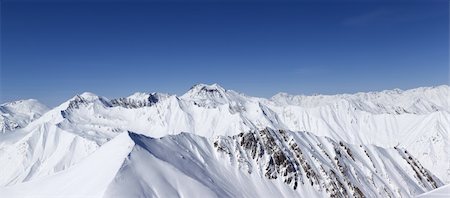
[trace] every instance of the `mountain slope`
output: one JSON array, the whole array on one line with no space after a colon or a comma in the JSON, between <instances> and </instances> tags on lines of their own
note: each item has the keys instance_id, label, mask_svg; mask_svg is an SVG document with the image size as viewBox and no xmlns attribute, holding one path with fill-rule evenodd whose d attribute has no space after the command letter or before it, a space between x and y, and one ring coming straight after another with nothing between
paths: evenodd
<instances>
[{"instance_id":1,"label":"mountain slope","mask_svg":"<svg viewBox=\"0 0 450 198\"><path fill-rule=\"evenodd\" d=\"M86 158L78 163L63 170L53 175L34 179L28 182L22 183L7 187L0 187L0 196L3 197L88 197L102 197L105 192L107 187L114 177L124 160L132 149L134 145L133 141L130 139L127 133L123 133L105 144Z\"/></svg>"},{"instance_id":2,"label":"mountain slope","mask_svg":"<svg viewBox=\"0 0 450 198\"><path fill-rule=\"evenodd\" d=\"M81 109L87 105L98 100L91 94L86 93L75 97L55 108L49 111L23 128L15 130L14 133L1 134L0 139L0 169L5 171L0 171L0 185L11 185L54 174L66 169L79 162L94 152L103 144L113 137L115 137L118 133L111 134L106 131L96 131L99 133L83 129L81 124L79 127L64 127L66 122L71 122L63 116L74 109Z\"/></svg>"},{"instance_id":3,"label":"mountain slope","mask_svg":"<svg viewBox=\"0 0 450 198\"><path fill-rule=\"evenodd\" d=\"M443 86L428 88L420 88L404 91L397 90L389 91L328 96L287 96L282 100L280 95L269 100L261 98L250 97L233 91L224 89L217 84L211 85L200 84L191 88L187 93L180 97L173 95L153 93L149 94L138 93L129 97L88 103L66 114L64 125L69 130L73 128L94 131L103 130L109 130L113 136L113 131L139 131L151 137L162 137L169 134L175 134L186 131L212 139L219 135L235 135L240 132L263 129L267 127L296 131L308 131L314 134L355 144L373 144L385 147L392 147L396 146L406 148L423 163L425 167L436 172L443 181L450 182L450 157L449 148L450 114L448 105L449 87Z\"/></svg>"},{"instance_id":4,"label":"mountain slope","mask_svg":"<svg viewBox=\"0 0 450 198\"><path fill-rule=\"evenodd\" d=\"M220 197L267 197L278 196L287 197L348 196L413 196L438 187L443 184L426 170L422 168L418 162L402 149L385 149L373 146L358 146L319 137L303 132L294 132L267 129L231 137L223 136L212 142L206 138L187 133L178 134L156 139L133 133L123 133L106 143L86 159L55 175L0 189L0 195L9 197L32 196L55 196L62 195L76 197L82 196L105 197L127 197L131 196L158 197L177 196L186 197L197 196ZM93 173L96 177L92 178Z\"/></svg>"},{"instance_id":5,"label":"mountain slope","mask_svg":"<svg viewBox=\"0 0 450 198\"><path fill-rule=\"evenodd\" d=\"M18 141L11 144L3 144L0 148L0 169L5 171L0 171L0 184L5 185L10 185L27 181L56 173L65 169L80 161L98 149L99 145L97 142L84 138L80 136L64 130L56 126L45 124L27 134Z\"/></svg>"},{"instance_id":6,"label":"mountain slope","mask_svg":"<svg viewBox=\"0 0 450 198\"><path fill-rule=\"evenodd\" d=\"M416 197L419 198L445 198L449 196L450 194L450 185L446 185L441 187L426 193L422 194Z\"/></svg>"},{"instance_id":7,"label":"mountain slope","mask_svg":"<svg viewBox=\"0 0 450 198\"><path fill-rule=\"evenodd\" d=\"M229 150L230 155L214 151L220 147L210 146L199 148L215 155L228 157L232 167L239 167L238 175L244 172L258 172L246 178L237 175L234 179L264 186L274 192L285 193L293 193L294 177L279 176L281 170L271 167L268 178L262 168L271 163L270 158L276 159L274 153L282 153L285 158L293 159L287 164L299 164L303 161L314 167L313 172L303 172L301 168L289 173L297 176L297 187L301 181L310 182L308 174L320 175L320 182L309 187L307 192L317 192L321 189L331 189L320 193L345 193L328 186L342 186L346 194L354 194L360 191L364 194L379 195L414 195L429 190L440 185L439 179L448 184L450 176L449 145L450 117L447 98L449 87L443 86L402 91L398 90L389 91L328 96L302 96L298 99L294 96L285 96L281 99L282 94L270 99L252 97L223 88L216 84L210 85L199 84L193 87L185 94L181 96L157 93L137 93L127 97L110 100L87 92L74 97L11 133L0 134L0 162L0 169L8 171L0 172L0 185L12 187L36 181L62 173L86 160L117 136L127 131L137 131L141 134L154 138L169 137L185 132L197 135L195 141L206 141L209 146L215 141L224 150ZM140 163L138 157L124 160L124 165L130 168L118 172L126 177L139 178L143 169L139 163L147 164L164 173L160 177L168 181L166 175L174 174L184 179L176 182L191 181L180 168L162 170L169 160L156 155L153 149L149 155L148 148L141 148L132 156L143 156L146 160ZM263 149L267 154L255 160L246 146L242 146L240 133L250 134L254 137L256 148L250 147L251 151L260 149L269 143L255 137L263 137L260 131L268 128L285 131L309 131L305 137L288 132L288 141L283 140L284 136L274 135L274 139L282 140L284 146L272 145L279 150L269 153L270 149ZM353 181L329 180L331 172L346 177L350 174L373 179L374 183L361 179L362 187ZM327 160L327 156L345 156L338 162L347 164L351 167L359 167L362 163L364 168L350 169L350 173L342 173L334 160ZM314 154L302 160L295 155L292 141L302 146L302 153ZM341 143L362 157L351 161L340 146L335 145ZM363 150L374 153L375 162L374 168L369 168L371 163L364 156ZM391 180L398 177L398 171L405 171L407 183ZM240 187L224 182L224 191L232 192ZM142 188L149 182L145 176L137 181ZM180 188L175 181L157 184ZM328 150L323 151L316 144L329 144ZM207 186L205 192L224 195ZM204 189L205 182L197 178L199 188ZM257 194L256 189L240 184L250 189L248 194ZM328 165L320 168L315 158ZM276 177L276 185L265 180ZM310 141L314 148L308 149L310 145L304 142L304 138ZM110 192L120 193L120 188L112 188ZM148 196L162 194L154 192L146 192ZM314 136L325 136L329 139L312 138ZM279 190L281 186L289 186L288 190ZM188 188L182 192L191 195ZM405 149L409 151L407 155L401 153ZM121 183L116 177L113 183ZM184 139L193 139L183 134ZM380 194L385 188L387 194ZM393 148L397 149L382 149L378 147ZM422 165L412 166L407 163ZM386 161L387 165L378 161ZM228 178L231 172L226 174ZM433 174L440 178L434 178Z\"/></svg>"},{"instance_id":8,"label":"mountain slope","mask_svg":"<svg viewBox=\"0 0 450 198\"><path fill-rule=\"evenodd\" d=\"M220 137L214 144L216 149L229 156L231 161L250 173L258 172L266 177L273 179L281 178L294 189L302 185L310 185L326 191L330 196L347 197L372 197L376 196L387 197L400 197L409 196L433 189L443 184L438 179L422 167L419 162L404 149L386 149L370 145L352 145L341 141L337 142L329 138L323 138L302 132L292 132L280 130L266 129L258 132L244 133L231 137Z\"/></svg>"}]
</instances>

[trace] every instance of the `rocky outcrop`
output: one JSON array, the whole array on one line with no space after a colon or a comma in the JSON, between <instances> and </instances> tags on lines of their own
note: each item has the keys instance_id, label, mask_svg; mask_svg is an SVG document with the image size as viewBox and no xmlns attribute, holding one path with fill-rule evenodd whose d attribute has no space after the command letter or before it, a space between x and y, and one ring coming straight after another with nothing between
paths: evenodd
<instances>
[{"instance_id":1,"label":"rocky outcrop","mask_svg":"<svg viewBox=\"0 0 450 198\"><path fill-rule=\"evenodd\" d=\"M158 94L154 93L150 94L149 94L142 98L129 98L131 97L124 98L120 98L111 100L112 107L113 106L120 106L126 108L131 108L131 109L135 108L139 108L148 106L152 106L158 102L159 101L159 97Z\"/></svg>"},{"instance_id":2,"label":"rocky outcrop","mask_svg":"<svg viewBox=\"0 0 450 198\"><path fill-rule=\"evenodd\" d=\"M264 130L245 133L230 137L221 136L214 142L214 146L218 152L228 156L231 162L236 164L242 169L249 173L259 172L268 179L280 179L295 190L301 185L310 185L321 191L325 191L332 197L372 197L376 196L389 197L410 196L419 192L412 187L426 191L430 190L442 185L442 182L421 166L419 162L409 155L406 150L398 148L392 149L385 149L374 146L354 145L335 141L329 138L315 136L306 132L293 132L266 128ZM404 181L394 178L400 176Z\"/></svg>"}]
</instances>

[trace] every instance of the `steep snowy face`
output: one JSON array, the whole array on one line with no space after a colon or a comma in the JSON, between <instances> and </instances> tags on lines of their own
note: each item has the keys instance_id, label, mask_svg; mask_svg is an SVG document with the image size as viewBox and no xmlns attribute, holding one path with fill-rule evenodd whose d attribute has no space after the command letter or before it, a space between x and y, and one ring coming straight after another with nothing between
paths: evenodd
<instances>
[{"instance_id":1,"label":"steep snowy face","mask_svg":"<svg viewBox=\"0 0 450 198\"><path fill-rule=\"evenodd\" d=\"M240 107L241 109L245 103L251 101L252 99L251 97L247 97L243 95L231 90L227 90L217 84L208 85L204 84L197 84L180 97L181 100L193 102L196 106L207 108L216 108L219 106L226 105L230 106L230 110L235 110L239 111Z\"/></svg>"},{"instance_id":2,"label":"steep snowy face","mask_svg":"<svg viewBox=\"0 0 450 198\"><path fill-rule=\"evenodd\" d=\"M33 99L27 100L21 100L13 102L2 104L0 106L0 133L5 133L5 132L25 127L28 123L38 118L42 115L49 110L46 106Z\"/></svg>"},{"instance_id":3,"label":"steep snowy face","mask_svg":"<svg viewBox=\"0 0 450 198\"><path fill-rule=\"evenodd\" d=\"M188 92L183 95L182 98L198 99L205 100L211 100L220 101L224 102L227 101L226 90L217 84L208 85L204 84L198 84L191 87L191 88Z\"/></svg>"},{"instance_id":4,"label":"steep snowy face","mask_svg":"<svg viewBox=\"0 0 450 198\"><path fill-rule=\"evenodd\" d=\"M38 163L39 166L33 167L34 171L39 171L44 167L48 170L52 170L52 165L55 165L54 156L61 156L66 154L66 158L61 158L57 157L56 159L64 159L56 163L57 167L64 167L59 172L44 177L33 174L29 176L29 180L23 183L19 183L5 187L0 187L0 197L62 197L103 197L107 187L114 177L135 144L130 138L127 133L123 133L101 146L92 153L76 163L67 163L72 159L70 155L78 156L84 150L91 150L81 144L81 140L76 143L72 142L71 145L81 145L81 149L66 148L62 149L57 148L56 152L48 148L46 152L54 155L49 158L41 158L43 163ZM67 134L63 134L64 138L59 138L58 140L71 139ZM41 147L48 147L52 144L45 143ZM37 152L32 154L38 154Z\"/></svg>"},{"instance_id":5,"label":"steep snowy face","mask_svg":"<svg viewBox=\"0 0 450 198\"><path fill-rule=\"evenodd\" d=\"M94 141L64 130L54 125L43 125L38 128L33 129L33 130L14 143L4 143L0 145L0 169L4 171L0 171L0 186L5 186L20 183L54 174L63 170L79 162L83 159L97 150L100 145Z\"/></svg>"},{"instance_id":6,"label":"steep snowy face","mask_svg":"<svg viewBox=\"0 0 450 198\"><path fill-rule=\"evenodd\" d=\"M0 172L0 185L11 185L50 175L63 170L80 161L93 152L103 143L108 140L105 132L99 135L87 130L83 130L83 125L66 127L69 122L76 121L85 117L79 114L73 114L74 111L90 109L94 106L100 106L104 107L109 106L108 101L91 93L84 93L74 97L57 107L49 111L23 128L17 130L12 134L5 134L0 137L0 162L0 169L9 171Z\"/></svg>"},{"instance_id":7,"label":"steep snowy face","mask_svg":"<svg viewBox=\"0 0 450 198\"><path fill-rule=\"evenodd\" d=\"M110 127L107 123L95 122L95 120L99 120L100 110L112 107L108 99L87 92L75 96L59 106L49 111L29 124L25 128L15 130L14 133L0 135L0 162L0 169L5 171L0 171L0 185L4 186L11 185L54 174L63 170L79 162L94 152L102 145L123 131Z\"/></svg>"},{"instance_id":8,"label":"steep snowy face","mask_svg":"<svg viewBox=\"0 0 450 198\"><path fill-rule=\"evenodd\" d=\"M67 103L67 107L66 110L77 109L81 107L82 106L86 106L91 103L100 103L104 105L106 107L111 107L111 105L108 99L101 97L89 92L84 92L83 94L77 95L65 103Z\"/></svg>"},{"instance_id":9,"label":"steep snowy face","mask_svg":"<svg viewBox=\"0 0 450 198\"><path fill-rule=\"evenodd\" d=\"M327 196L322 192L316 191L308 186L304 186L301 191L297 191L289 187L279 180L269 180L257 174L249 174L238 169L234 165L227 163L228 159L221 157L217 151L213 148L212 142L205 138L187 133L178 134L156 139L137 134L130 133L131 139L135 142L135 146L121 167L113 182L109 186L104 197L120 197L124 196L145 197L171 197L175 196L186 197L272 197L280 196L285 197L309 196L320 197Z\"/></svg>"},{"instance_id":10,"label":"steep snowy face","mask_svg":"<svg viewBox=\"0 0 450 198\"><path fill-rule=\"evenodd\" d=\"M168 94L154 93L149 93L151 94L145 93L141 93L139 92L125 98L120 98L111 100L111 104L114 106L120 106L126 108L138 108L155 105L157 103L162 100L166 100L169 96Z\"/></svg>"},{"instance_id":11,"label":"steep snowy face","mask_svg":"<svg viewBox=\"0 0 450 198\"><path fill-rule=\"evenodd\" d=\"M57 118L59 113L62 119L55 123L56 127L74 134L76 134L95 142L101 145L125 130L115 127L121 125L121 119L117 118L118 114L113 114L109 111L114 105L107 99L91 93L82 93L84 94L78 95L59 106L55 112L56 116L52 116ZM47 124L45 122L41 124Z\"/></svg>"},{"instance_id":12,"label":"steep snowy face","mask_svg":"<svg viewBox=\"0 0 450 198\"><path fill-rule=\"evenodd\" d=\"M400 148L388 149L370 145L352 145L341 141L337 142L329 138L321 138L305 132L292 132L280 130L267 129L260 131L240 134L232 137L220 137L213 143L218 152L228 157L231 162L247 172L260 174L269 179L280 179L294 189L301 188L306 185L312 186L319 191L324 191L331 197L408 197L437 188L443 184L437 177L421 166L419 162L405 150Z\"/></svg>"}]
</instances>

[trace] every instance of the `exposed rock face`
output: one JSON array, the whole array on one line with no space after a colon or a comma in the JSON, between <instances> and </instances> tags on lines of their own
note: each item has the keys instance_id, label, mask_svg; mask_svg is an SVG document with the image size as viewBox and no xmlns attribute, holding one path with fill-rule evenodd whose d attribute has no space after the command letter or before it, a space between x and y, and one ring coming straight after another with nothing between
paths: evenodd
<instances>
[{"instance_id":1,"label":"exposed rock face","mask_svg":"<svg viewBox=\"0 0 450 198\"><path fill-rule=\"evenodd\" d=\"M112 107L111 103L106 99L102 97L100 97L88 92L79 95L77 95L68 101L67 107L65 109L61 111L61 114L65 119L69 113L75 109L79 109L83 107L86 107L93 103L97 103L101 105L103 107Z\"/></svg>"},{"instance_id":2,"label":"exposed rock face","mask_svg":"<svg viewBox=\"0 0 450 198\"><path fill-rule=\"evenodd\" d=\"M139 108L148 106L152 106L157 103L160 99L160 97L157 93L145 94L137 93L141 95L139 98L135 97L120 98L111 100L111 104L114 106L121 106L127 108Z\"/></svg>"},{"instance_id":3,"label":"exposed rock face","mask_svg":"<svg viewBox=\"0 0 450 198\"><path fill-rule=\"evenodd\" d=\"M17 123L11 120L4 117L0 117L0 132L4 133L8 131L11 131L17 129L22 127Z\"/></svg>"},{"instance_id":4,"label":"exposed rock face","mask_svg":"<svg viewBox=\"0 0 450 198\"><path fill-rule=\"evenodd\" d=\"M418 193L412 188L408 189L404 186L413 186L419 189L430 190L442 185L442 182L421 166L419 162L410 155L406 150L398 148L392 149L384 149L374 146L358 146L335 141L329 138L318 137L305 132L292 132L280 130L266 129L261 131L245 133L230 137L221 136L214 142L214 146L218 152L227 155L232 163L237 165L242 169L250 173L258 171L268 179L281 179L296 190L301 185L312 185L318 190L324 190L332 197L373 197L377 196L388 197L410 196ZM395 177L403 178L402 182Z\"/></svg>"}]
</instances>

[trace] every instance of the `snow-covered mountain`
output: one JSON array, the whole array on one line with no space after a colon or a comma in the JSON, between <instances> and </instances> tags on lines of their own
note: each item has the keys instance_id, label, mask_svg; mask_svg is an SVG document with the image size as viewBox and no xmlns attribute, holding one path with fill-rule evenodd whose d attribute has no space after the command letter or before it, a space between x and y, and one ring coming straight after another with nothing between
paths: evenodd
<instances>
[{"instance_id":1,"label":"snow-covered mountain","mask_svg":"<svg viewBox=\"0 0 450 198\"><path fill-rule=\"evenodd\" d=\"M38 178L28 182L0 188L0 194L9 197L26 197L30 196L47 197L61 196L78 197L92 196L101 197L196 197L200 196L215 197L272 197L276 196L287 197L328 197L373 197L377 196L390 197L410 197L436 188L443 185L441 181L423 167L406 150L397 148L386 149L375 146L352 145L342 142L337 142L328 138L315 136L309 133L267 129L245 133L234 136L219 136L214 143L203 137L188 133L167 136L156 139L133 133L122 133L101 147L82 161L52 176Z\"/></svg>"},{"instance_id":2,"label":"snow-covered mountain","mask_svg":"<svg viewBox=\"0 0 450 198\"><path fill-rule=\"evenodd\" d=\"M46 106L33 99L27 100L21 100L13 102L2 104L0 106L0 133L2 133L24 127L30 122L38 118L42 115L49 110Z\"/></svg>"},{"instance_id":3,"label":"snow-covered mountain","mask_svg":"<svg viewBox=\"0 0 450 198\"><path fill-rule=\"evenodd\" d=\"M326 95L316 95L312 96L298 95L291 95L284 93L280 93L272 97L272 100L280 104L301 106L304 107L315 107L329 105L341 100L345 100L354 105L357 110L369 112L375 114L426 114L438 111L449 111L450 107L450 102L448 98L450 94L448 85L441 85L443 86L431 87L424 87L403 91L399 89L380 91L382 92L374 92L350 94Z\"/></svg>"},{"instance_id":4,"label":"snow-covered mountain","mask_svg":"<svg viewBox=\"0 0 450 198\"><path fill-rule=\"evenodd\" d=\"M450 88L446 86L364 93L335 95L296 96L278 94L270 99L253 97L225 89L216 84L210 85L198 84L181 96L157 93L137 93L127 97L110 100L91 93L83 93L72 98L11 133L0 134L0 162L0 170L0 184L0 195L19 195L39 191L45 193L60 193L80 195L111 196L129 193L146 196L169 196L175 194L193 196L200 192L218 196L236 196L240 192L249 197L259 197L276 193L287 196L302 195L327 196L333 194L344 196L362 194L366 196L414 196L449 182L450 176L449 148L450 112L449 104ZM77 183L78 179L69 179L74 175L79 175L79 180L96 172L85 168L90 166L108 166L97 180L82 185ZM69 185L54 189L55 184L66 180L80 187L72 189ZM192 183L192 188L180 184L187 182Z\"/></svg>"}]
</instances>

